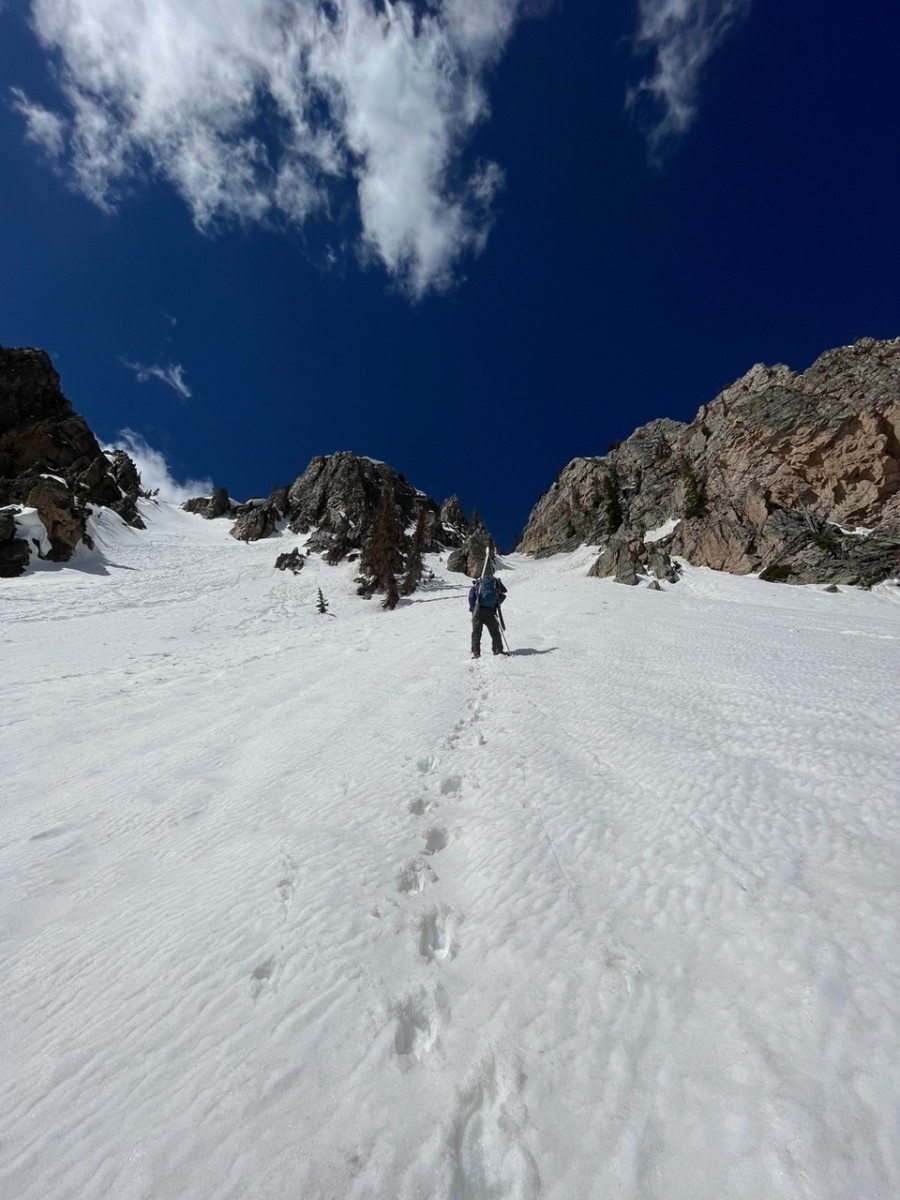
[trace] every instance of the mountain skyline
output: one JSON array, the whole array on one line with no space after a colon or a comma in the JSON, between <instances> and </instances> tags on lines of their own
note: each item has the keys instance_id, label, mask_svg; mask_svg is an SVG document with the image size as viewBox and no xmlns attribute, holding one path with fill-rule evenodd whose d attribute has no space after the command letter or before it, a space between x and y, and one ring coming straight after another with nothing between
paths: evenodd
<instances>
[{"instance_id":1,"label":"mountain skyline","mask_svg":"<svg viewBox=\"0 0 900 1200\"><path fill-rule=\"evenodd\" d=\"M47 348L72 404L107 444L129 430L178 483L210 481L245 499L295 477L312 457L345 449L384 460L437 500L457 491L466 512L476 506L499 542L508 546L538 496L574 456L596 454L658 416L684 420L758 361L804 369L827 347L900 330L893 206L900 170L889 152L899 116L892 52L900 19L877 6L748 3L607 5L595 8L454 0L428 6L363 4L197 7L188 21L174 2L145 13L92 0L41 0L0 9L0 148L7 169L0 210L5 269L0 301L0 343Z\"/></svg>"}]
</instances>

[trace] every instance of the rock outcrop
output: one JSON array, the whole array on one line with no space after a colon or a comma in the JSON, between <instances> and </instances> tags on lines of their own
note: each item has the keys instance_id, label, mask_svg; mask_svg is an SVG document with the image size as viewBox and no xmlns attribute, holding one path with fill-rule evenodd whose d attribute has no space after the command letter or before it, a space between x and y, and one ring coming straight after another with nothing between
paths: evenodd
<instances>
[{"instance_id":1,"label":"rock outcrop","mask_svg":"<svg viewBox=\"0 0 900 1200\"><path fill-rule=\"evenodd\" d=\"M358 558L369 536L380 499L386 486L391 487L401 524L409 538L422 511L425 515L425 549L429 552L462 545L470 532L456 497L452 497L440 507L430 498L413 487L387 464L347 452L339 452L331 455L315 457L289 487L276 489L265 501L250 501L251 506L265 505L280 517L286 517L290 532L310 535L307 551L321 554L330 562Z\"/></svg>"},{"instance_id":2,"label":"rock outcrop","mask_svg":"<svg viewBox=\"0 0 900 1200\"><path fill-rule=\"evenodd\" d=\"M402 526L407 530L415 525L420 508L425 508L428 521L429 541L434 543L439 524L439 513L436 505L385 464L347 452L313 458L303 473L297 477L287 492L288 527L293 533L312 534L307 549L322 554L328 561L335 562L360 552L370 532L379 501L386 485L391 485Z\"/></svg>"},{"instance_id":3,"label":"rock outcrop","mask_svg":"<svg viewBox=\"0 0 900 1200\"><path fill-rule=\"evenodd\" d=\"M674 578L674 558L739 574L760 572L762 578L792 582L843 583L867 586L900 573L900 340L865 340L823 354L807 371L797 374L782 366L757 366L702 408L690 424L661 419L642 427L603 457L577 459L568 465L533 509L518 549L533 554L555 553L584 543L602 547L592 573L631 582L641 573Z\"/></svg>"},{"instance_id":4,"label":"rock outcrop","mask_svg":"<svg viewBox=\"0 0 900 1200\"><path fill-rule=\"evenodd\" d=\"M447 560L447 569L453 572L463 573L470 577L480 575L484 566L486 556L489 550L493 559L496 549L493 539L474 512L473 517L458 548L452 551Z\"/></svg>"},{"instance_id":5,"label":"rock outcrop","mask_svg":"<svg viewBox=\"0 0 900 1200\"><path fill-rule=\"evenodd\" d=\"M471 525L465 518L455 495L439 506L384 463L344 451L330 455L315 457L291 485L274 489L269 496L234 505L222 487L211 497L198 497L181 505L187 511L209 519L227 515L236 519L229 533L238 540L253 541L272 536L283 519L291 532L307 536L305 552L321 554L328 563L359 560L362 573L361 594L370 595L377 587L368 570L366 551L372 537L379 505L387 489L393 501L399 540L398 561L408 565L412 558L427 552L450 550L449 569L470 573L480 569L486 547L494 542L474 513ZM276 565L281 569L301 570L303 563L281 555ZM406 588L416 586L406 579Z\"/></svg>"},{"instance_id":6,"label":"rock outcrop","mask_svg":"<svg viewBox=\"0 0 900 1200\"><path fill-rule=\"evenodd\" d=\"M0 347L0 506L14 513L16 506L35 509L48 534L49 549L37 552L54 561L66 562L80 541L90 544L84 528L90 505L110 507L132 526L143 527L136 504L141 491L139 476L132 460L121 450L105 454L83 419L60 392L59 377L44 352L33 348L9 349ZM32 548L26 539L0 536L3 575L19 574L26 567ZM23 542L28 553L23 560L23 551L15 543Z\"/></svg>"},{"instance_id":7,"label":"rock outcrop","mask_svg":"<svg viewBox=\"0 0 900 1200\"><path fill-rule=\"evenodd\" d=\"M297 575L303 568L305 564L305 559L297 546L292 551L281 554L277 557L274 565L276 569L284 571L288 570Z\"/></svg>"},{"instance_id":8,"label":"rock outcrop","mask_svg":"<svg viewBox=\"0 0 900 1200\"><path fill-rule=\"evenodd\" d=\"M0 509L0 578L13 578L23 573L30 559L30 548L27 540L19 536L12 509Z\"/></svg>"},{"instance_id":9,"label":"rock outcrop","mask_svg":"<svg viewBox=\"0 0 900 1200\"><path fill-rule=\"evenodd\" d=\"M215 519L223 517L232 517L235 513L235 506L231 501L225 488L221 487L215 489L211 497L198 497L187 500L182 505L182 509L186 512L199 515L206 519Z\"/></svg>"},{"instance_id":10,"label":"rock outcrop","mask_svg":"<svg viewBox=\"0 0 900 1200\"><path fill-rule=\"evenodd\" d=\"M270 536L275 530L281 514L275 505L266 500L252 500L236 507L237 519L229 532L232 537L245 542L260 540Z\"/></svg>"}]
</instances>

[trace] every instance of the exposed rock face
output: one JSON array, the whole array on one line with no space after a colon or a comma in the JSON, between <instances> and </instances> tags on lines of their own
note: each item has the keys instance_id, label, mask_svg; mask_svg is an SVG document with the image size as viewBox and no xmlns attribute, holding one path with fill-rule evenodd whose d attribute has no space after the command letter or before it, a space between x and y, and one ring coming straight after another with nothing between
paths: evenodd
<instances>
[{"instance_id":1,"label":"exposed rock face","mask_svg":"<svg viewBox=\"0 0 900 1200\"><path fill-rule=\"evenodd\" d=\"M386 464L340 451L334 455L315 457L287 491L289 527L295 533L316 532L308 547L334 562L352 551L360 551L369 532L385 483L393 486L395 499L404 528L414 524L420 507L425 507L432 515L432 524L436 527L438 520L436 504L418 492Z\"/></svg>"},{"instance_id":2,"label":"exposed rock face","mask_svg":"<svg viewBox=\"0 0 900 1200\"><path fill-rule=\"evenodd\" d=\"M130 525L143 526L135 505L140 492L140 480L133 462L120 450L106 457L83 418L76 414L59 389L59 378L46 354L38 349L0 349L0 506L20 504L36 509L47 530L51 548L47 557L57 561L67 561L76 545L85 539L85 521L88 505L104 505L117 511ZM22 553L15 550L14 559L19 562Z\"/></svg>"},{"instance_id":3,"label":"exposed rock face","mask_svg":"<svg viewBox=\"0 0 900 1200\"><path fill-rule=\"evenodd\" d=\"M671 570L671 556L734 573L762 572L764 578L798 582L843 582L867 585L900 573L900 339L880 342L867 339L826 353L801 375L785 367L756 367L700 410L690 425L666 420L647 424L602 458L580 458L569 464L534 508L518 549L535 554L553 553L585 543L604 547L592 573L628 578L630 570L664 575ZM643 538L668 523L675 528L651 547ZM860 526L870 531L864 536L851 532ZM650 572L647 559L656 556L656 567Z\"/></svg>"},{"instance_id":4,"label":"exposed rock face","mask_svg":"<svg viewBox=\"0 0 900 1200\"><path fill-rule=\"evenodd\" d=\"M496 547L489 533L481 523L477 515L473 514L473 519L462 542L461 546L450 554L447 561L447 570L465 574L471 578L480 575L484 566L486 555L490 549L492 559L496 551Z\"/></svg>"},{"instance_id":5,"label":"exposed rock face","mask_svg":"<svg viewBox=\"0 0 900 1200\"><path fill-rule=\"evenodd\" d=\"M440 509L439 518L440 530L438 540L448 547L461 547L469 532L469 525L463 514L457 495L453 495L444 501Z\"/></svg>"},{"instance_id":6,"label":"exposed rock face","mask_svg":"<svg viewBox=\"0 0 900 1200\"><path fill-rule=\"evenodd\" d=\"M209 519L224 515L237 516L231 535L245 542L267 537L275 531L278 521L287 516L290 532L309 535L306 551L320 554L328 563L360 559L372 531L380 498L387 483L391 485L404 535L403 555L408 554L420 512L425 512L424 553L454 547L447 566L466 573L481 565L490 536L477 519L471 530L455 495L446 500L440 508L386 464L345 452L314 458L290 486L276 488L266 500L258 499L239 506L230 502L224 489L218 489L212 498L201 497L184 502L183 509Z\"/></svg>"},{"instance_id":7,"label":"exposed rock face","mask_svg":"<svg viewBox=\"0 0 900 1200\"><path fill-rule=\"evenodd\" d=\"M268 537L274 532L281 514L273 504L264 500L253 500L237 507L237 519L229 532L232 537L246 542L258 540Z\"/></svg>"},{"instance_id":8,"label":"exposed rock face","mask_svg":"<svg viewBox=\"0 0 900 1200\"><path fill-rule=\"evenodd\" d=\"M235 507L230 500L225 487L216 488L211 497L200 497L189 499L182 504L182 509L187 512L197 514L206 519L216 519L222 517L235 515Z\"/></svg>"},{"instance_id":9,"label":"exposed rock face","mask_svg":"<svg viewBox=\"0 0 900 1200\"><path fill-rule=\"evenodd\" d=\"M45 558L58 563L68 561L76 545L82 540L90 545L84 526L84 516L76 507L74 496L64 482L48 477L39 477L28 490L24 500L25 505L35 509L47 533L51 548Z\"/></svg>"}]
</instances>

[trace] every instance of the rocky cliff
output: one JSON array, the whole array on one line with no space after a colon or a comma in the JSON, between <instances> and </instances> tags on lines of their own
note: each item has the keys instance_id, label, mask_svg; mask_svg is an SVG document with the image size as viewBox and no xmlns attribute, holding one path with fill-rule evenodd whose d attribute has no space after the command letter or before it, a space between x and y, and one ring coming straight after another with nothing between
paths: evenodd
<instances>
[{"instance_id":1,"label":"rocky cliff","mask_svg":"<svg viewBox=\"0 0 900 1200\"><path fill-rule=\"evenodd\" d=\"M182 507L209 519L224 516L234 520L230 534L241 541L255 541L272 535L279 521L285 519L290 532L309 536L305 551L320 554L329 562L354 561L361 556L372 533L379 504L386 487L391 490L401 533L401 553L405 556L410 552L421 513L424 552L450 551L448 569L470 574L480 567L487 544L494 544L477 517L467 522L455 495L439 506L383 462L345 452L315 457L289 487L276 488L268 497L232 504L223 488L212 497L189 500Z\"/></svg>"},{"instance_id":2,"label":"rocky cliff","mask_svg":"<svg viewBox=\"0 0 900 1200\"><path fill-rule=\"evenodd\" d=\"M33 551L57 563L67 561L80 541L89 542L85 529L86 510L92 505L111 507L131 525L142 526L136 505L141 483L134 464L124 452L103 453L92 432L60 391L58 376L44 351L33 349L0 349L0 548L0 576L15 576L24 570ZM15 517L24 509L35 509L47 533L48 546L44 551L19 534Z\"/></svg>"},{"instance_id":3,"label":"rocky cliff","mask_svg":"<svg viewBox=\"0 0 900 1200\"><path fill-rule=\"evenodd\" d=\"M548 554L583 544L597 544L601 551L592 573L634 583L640 573L677 578L676 558L734 573L755 573L770 580L868 585L900 574L900 340L866 340L824 353L806 372L796 373L783 366L754 368L701 409L690 424L661 419L642 427L603 457L577 459L568 465L533 509L518 549L531 554Z\"/></svg>"}]
</instances>

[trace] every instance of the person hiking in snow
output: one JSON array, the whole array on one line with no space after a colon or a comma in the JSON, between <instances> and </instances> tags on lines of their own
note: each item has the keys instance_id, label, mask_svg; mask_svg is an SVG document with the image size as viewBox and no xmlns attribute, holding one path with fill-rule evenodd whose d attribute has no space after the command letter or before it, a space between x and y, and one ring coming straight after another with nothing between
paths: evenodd
<instances>
[{"instance_id":1,"label":"person hiking in snow","mask_svg":"<svg viewBox=\"0 0 900 1200\"><path fill-rule=\"evenodd\" d=\"M504 650L498 618L500 606L507 593L505 586L497 577L487 574L479 578L474 579L468 595L469 609L472 614L472 631L471 646L473 659L480 659L480 649L483 627L486 626L491 636L493 655L503 654Z\"/></svg>"}]
</instances>

